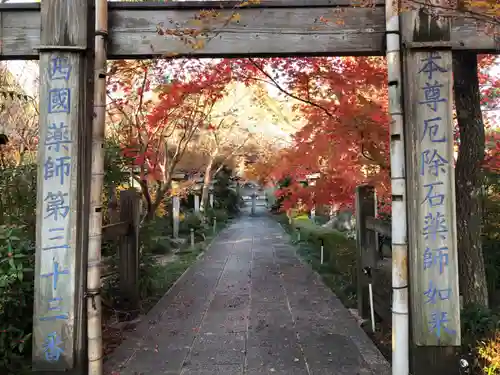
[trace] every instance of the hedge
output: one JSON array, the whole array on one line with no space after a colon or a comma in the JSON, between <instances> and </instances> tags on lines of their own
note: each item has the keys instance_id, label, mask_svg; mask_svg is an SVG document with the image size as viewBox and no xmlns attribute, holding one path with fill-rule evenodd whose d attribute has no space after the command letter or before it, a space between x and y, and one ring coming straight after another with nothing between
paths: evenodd
<instances>
[{"instance_id":1,"label":"hedge","mask_svg":"<svg viewBox=\"0 0 500 375\"><path fill-rule=\"evenodd\" d=\"M357 274L356 265L357 249L355 240L347 238L343 233L336 230L322 227L318 225L306 218L299 217L292 221L292 229L300 232L301 245L299 248L299 252L322 276L326 284L330 286L347 307L353 306L356 300L356 284ZM324 247L324 264L320 265L320 250L322 243Z\"/></svg>"}]
</instances>

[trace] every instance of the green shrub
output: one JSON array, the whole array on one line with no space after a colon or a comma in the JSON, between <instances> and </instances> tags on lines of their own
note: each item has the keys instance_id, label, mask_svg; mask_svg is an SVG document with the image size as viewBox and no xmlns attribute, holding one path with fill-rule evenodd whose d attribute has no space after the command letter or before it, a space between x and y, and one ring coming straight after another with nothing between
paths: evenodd
<instances>
[{"instance_id":1,"label":"green shrub","mask_svg":"<svg viewBox=\"0 0 500 375\"><path fill-rule=\"evenodd\" d=\"M25 225L23 226L34 228L36 223L37 164L30 164L17 167L0 168L0 224ZM32 230L30 238L35 241L35 231Z\"/></svg>"},{"instance_id":2,"label":"green shrub","mask_svg":"<svg viewBox=\"0 0 500 375\"><path fill-rule=\"evenodd\" d=\"M171 242L167 234L171 234L171 227L166 219L161 217L156 217L152 220L141 225L139 238L142 251L154 254L165 254L171 251Z\"/></svg>"},{"instance_id":3,"label":"green shrub","mask_svg":"<svg viewBox=\"0 0 500 375\"><path fill-rule=\"evenodd\" d=\"M229 215L224 209L220 209L216 208L217 209L208 209L206 212L206 218L207 218L210 225L210 228L213 223L213 219L216 218L217 222L221 223L225 222L229 219Z\"/></svg>"},{"instance_id":4,"label":"green shrub","mask_svg":"<svg viewBox=\"0 0 500 375\"><path fill-rule=\"evenodd\" d=\"M467 355L472 355L473 359L472 367L475 374L497 375L500 371L500 316L499 312L479 305L468 305L461 312L462 348L463 353Z\"/></svg>"},{"instance_id":5,"label":"green shrub","mask_svg":"<svg viewBox=\"0 0 500 375\"><path fill-rule=\"evenodd\" d=\"M187 212L189 213L185 213L184 220L180 222L179 229L179 233L182 234L189 235L191 231L189 230L194 229L196 233L198 231L204 227L203 219L201 215L194 212Z\"/></svg>"},{"instance_id":6,"label":"green shrub","mask_svg":"<svg viewBox=\"0 0 500 375\"><path fill-rule=\"evenodd\" d=\"M493 310L477 305L470 305L465 307L461 312L461 321L464 343L466 343L474 345L477 340L485 338L498 328L500 328L500 315Z\"/></svg>"},{"instance_id":7,"label":"green shrub","mask_svg":"<svg viewBox=\"0 0 500 375\"><path fill-rule=\"evenodd\" d=\"M490 300L490 304L492 305L500 303L498 294L500 290L500 246L497 238L491 238L483 235L482 244L486 273L489 294Z\"/></svg>"},{"instance_id":8,"label":"green shrub","mask_svg":"<svg viewBox=\"0 0 500 375\"><path fill-rule=\"evenodd\" d=\"M34 244L23 227L14 227L0 226L0 374L17 375L28 369L30 359L34 287L33 271L34 259Z\"/></svg>"},{"instance_id":9,"label":"green shrub","mask_svg":"<svg viewBox=\"0 0 500 375\"><path fill-rule=\"evenodd\" d=\"M309 215L305 212L298 212L292 211L292 217L296 220L309 220Z\"/></svg>"},{"instance_id":10,"label":"green shrub","mask_svg":"<svg viewBox=\"0 0 500 375\"><path fill-rule=\"evenodd\" d=\"M238 192L231 188L231 182L232 170L225 165L215 176L215 182L213 191L214 197L214 208L219 209L226 211L230 215L235 215L239 212L242 205L242 199L239 195Z\"/></svg>"},{"instance_id":11,"label":"green shrub","mask_svg":"<svg viewBox=\"0 0 500 375\"><path fill-rule=\"evenodd\" d=\"M331 287L344 304L349 307L353 305L356 298L356 277L357 273L356 266L356 241L346 238L342 233L332 229L320 227L308 219L302 218L298 218L292 221L292 229L300 231L300 239L306 243L306 246L302 246L299 250L302 256L311 263L313 267L319 271L327 285ZM322 243L324 247L324 264L320 265L320 250Z\"/></svg>"}]
</instances>

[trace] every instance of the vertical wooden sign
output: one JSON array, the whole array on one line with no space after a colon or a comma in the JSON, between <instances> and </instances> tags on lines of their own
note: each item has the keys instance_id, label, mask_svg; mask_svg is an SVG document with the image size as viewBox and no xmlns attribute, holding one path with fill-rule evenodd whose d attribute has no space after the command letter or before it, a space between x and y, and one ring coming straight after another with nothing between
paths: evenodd
<instances>
[{"instance_id":1,"label":"vertical wooden sign","mask_svg":"<svg viewBox=\"0 0 500 375\"><path fill-rule=\"evenodd\" d=\"M77 218L76 201L76 171L78 160L76 152L78 145L77 133L75 129L77 110L75 103L79 101L79 92L73 88L78 87L79 68L78 57L63 53L42 54L40 61L40 71L41 86L40 101L41 115L44 111L46 116L40 116L40 134L37 207L37 238L34 323L34 363L47 362L43 369L71 369L72 365L75 283L75 227Z\"/></svg>"},{"instance_id":2,"label":"vertical wooden sign","mask_svg":"<svg viewBox=\"0 0 500 375\"><path fill-rule=\"evenodd\" d=\"M426 7L401 14L401 33L404 50L403 60L404 72L405 122L407 184L409 255L410 259L409 276L412 333L412 374L440 374L443 370L454 371L458 364L452 348L461 344L456 225L453 120L453 96L451 36L451 22L449 17L442 17L435 7L432 15ZM439 5L438 0L431 0L428 6Z\"/></svg>"},{"instance_id":3,"label":"vertical wooden sign","mask_svg":"<svg viewBox=\"0 0 500 375\"><path fill-rule=\"evenodd\" d=\"M416 221L416 248L415 258L412 264L412 276L413 335L416 345L447 346L460 345L460 318L456 229L452 105L452 66L451 51L435 51L413 52L407 63L417 74L413 76L412 92L414 120L417 138L414 146L418 161L418 173L416 215L412 219Z\"/></svg>"},{"instance_id":4,"label":"vertical wooden sign","mask_svg":"<svg viewBox=\"0 0 500 375\"><path fill-rule=\"evenodd\" d=\"M85 236L88 230L82 214L86 191L82 186L89 186L85 179L85 166L90 165L90 158L84 156L85 140L85 125L89 119L85 112L87 100L86 80L87 20L89 5L88 0L67 0L63 2L41 2L42 26L40 53L40 129L38 159L36 250L35 289L33 332L33 370L51 372L73 370L82 363L82 339L86 323L83 319L83 299L82 280Z\"/></svg>"}]
</instances>

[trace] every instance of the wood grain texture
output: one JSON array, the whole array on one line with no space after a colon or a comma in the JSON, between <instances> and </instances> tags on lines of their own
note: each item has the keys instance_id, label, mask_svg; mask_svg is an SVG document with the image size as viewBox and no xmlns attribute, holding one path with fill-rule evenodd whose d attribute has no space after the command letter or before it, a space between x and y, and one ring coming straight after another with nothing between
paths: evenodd
<instances>
[{"instance_id":1,"label":"wood grain texture","mask_svg":"<svg viewBox=\"0 0 500 375\"><path fill-rule=\"evenodd\" d=\"M415 77L411 92L412 104L410 109L414 115L414 124L418 127L416 143L412 144L418 166L412 175L417 194L416 214L413 218L417 224L415 256L411 264L413 292L412 297L414 328L413 334L417 345L431 345L444 346L460 344L460 317L458 279L458 266L456 242L455 191L453 160L453 134L452 105L453 101L451 52L439 52L440 59L435 62L447 72L433 72L431 80L426 73L419 73L431 52L415 52L409 62ZM433 109L434 104L422 104L426 99L423 88L429 81L431 85L438 83L443 85L439 95L444 101L436 104L436 110ZM447 320L441 323L441 331L438 335L438 328L431 328L435 313L447 315L438 317ZM425 120L440 119L429 122L430 126L438 125L435 136L431 135L433 129L425 126ZM436 197L431 202L429 184L434 184L431 197ZM444 199L443 203L439 205L441 193ZM446 142L432 141L444 138ZM439 156L433 153L435 149ZM435 287L436 293L432 298Z\"/></svg>"},{"instance_id":2,"label":"wood grain texture","mask_svg":"<svg viewBox=\"0 0 500 375\"><path fill-rule=\"evenodd\" d=\"M130 229L130 222L128 221L120 221L122 222L113 223L102 227L102 236L104 241L107 241L114 240L119 237L127 235Z\"/></svg>"},{"instance_id":3,"label":"wood grain texture","mask_svg":"<svg viewBox=\"0 0 500 375\"><path fill-rule=\"evenodd\" d=\"M453 159L453 138L452 107L453 101L451 51L434 51L431 59L431 50L427 51L406 49L404 53L404 72L406 77L413 77L406 80L404 95L406 103L405 134L407 141L406 160L407 172L408 217L412 218L408 223L412 326L413 342L418 346L449 346L460 345L460 315L458 291L458 272L456 246L455 193ZM426 15L417 12L403 15L403 24L402 35L404 40L421 43L448 42L453 37L446 22L427 24ZM431 193L427 184L434 184L432 193L434 197L432 205L427 195ZM440 331L433 327L434 317L439 319ZM440 101L425 103L434 97ZM435 220L438 213L444 216ZM430 120L426 129L425 120ZM429 84L431 89L423 90ZM440 200L441 194L444 198L442 204ZM434 85L443 85L433 89ZM441 159L432 150L436 150ZM441 269L439 262L444 262Z\"/></svg>"},{"instance_id":4,"label":"wood grain texture","mask_svg":"<svg viewBox=\"0 0 500 375\"><path fill-rule=\"evenodd\" d=\"M85 48L88 39L87 24L93 25L93 17L88 18L89 0L67 0L54 2L42 2L40 14L34 14L44 26L41 36L41 44L51 48L43 49L40 58L40 137L38 159L35 289L33 325L33 345L32 364L35 371L55 372L82 369L83 360L86 356L84 335L86 326L83 297L86 269L86 245L84 238L88 231L88 212L84 207L87 177L83 172L90 159L85 152L86 125L90 116L85 117L89 85L84 81L87 55L84 50L73 51L74 47ZM14 12L10 18L2 13L2 25L9 24L16 28L15 17L24 14L20 12ZM28 29L33 25L23 24Z\"/></svg>"},{"instance_id":5,"label":"wood grain texture","mask_svg":"<svg viewBox=\"0 0 500 375\"><path fill-rule=\"evenodd\" d=\"M41 37L42 45L73 46L86 47L87 43L87 19L86 15L88 6L86 1L49 1L41 7L41 19L44 20L41 30ZM26 23L22 23L19 25L26 25Z\"/></svg>"},{"instance_id":6,"label":"wood grain texture","mask_svg":"<svg viewBox=\"0 0 500 375\"><path fill-rule=\"evenodd\" d=\"M43 54L40 63L40 146L38 152L37 230L36 245L35 290L33 326L33 365L35 370L68 370L73 368L73 347L76 312L75 303L77 267L75 253L77 242L75 229L78 218L77 204L78 162L78 133L77 129L79 90L79 76L81 72L78 56L58 55L62 58L67 58L72 70L68 82L50 80L49 75L52 54ZM51 97L49 91L68 87L71 102L68 113L52 113L48 110ZM69 170L64 177L64 183L60 182L59 174L64 173L61 169L56 178L48 178L45 166L50 157L55 164L60 157L69 157ZM44 146L54 137L54 132L47 128L52 124L58 127L61 123L66 126L71 144L67 144L57 152L57 147ZM45 353L45 345L49 335L53 334L60 343L56 346L62 351L58 360L47 360ZM50 204L55 204L61 198L64 207L70 211L64 216L64 208L53 211ZM66 272L66 274L47 276L54 272L54 267L57 267L57 272ZM63 229L52 233L55 227ZM62 197L57 198L59 191Z\"/></svg>"},{"instance_id":7,"label":"wood grain texture","mask_svg":"<svg viewBox=\"0 0 500 375\"><path fill-rule=\"evenodd\" d=\"M380 234L387 237L391 237L392 233L391 224L383 220L377 219L373 217L367 217L365 226L368 229L375 231Z\"/></svg>"},{"instance_id":8,"label":"wood grain texture","mask_svg":"<svg viewBox=\"0 0 500 375\"><path fill-rule=\"evenodd\" d=\"M213 21L197 25L193 20L193 14L186 11L159 12L155 11L136 11L132 12L123 10L113 12L110 22L111 37L110 49L112 56L127 56L131 54L148 55L190 54L210 56L222 55L226 56L251 55L333 54L344 55L371 53L379 54L383 47L382 41L384 30L384 15L382 9L347 8L339 15L329 8L291 8L289 9L243 9L238 12L240 19L238 23L229 20L235 12L231 10L220 11L220 16ZM178 37L166 35L158 35L157 26L172 30L181 30L187 28L207 28L206 37L198 38L205 47L196 51ZM326 25L320 21L321 16L331 20Z\"/></svg>"},{"instance_id":9,"label":"wood grain texture","mask_svg":"<svg viewBox=\"0 0 500 375\"><path fill-rule=\"evenodd\" d=\"M267 55L272 56L305 54L314 55L380 55L384 53L385 16L383 7L366 8L338 7L325 0L317 0L313 6L305 8L303 2L294 7L278 7L277 3L242 9L218 9L220 16L207 23L192 21L200 12L195 2L182 10L172 4L110 3L110 38L109 55L110 59L123 58L142 58L175 54L212 57L221 56ZM38 55L37 48L40 44L40 16L37 7L0 7L0 59L36 59ZM483 52L497 52L494 38L480 32L472 20L453 19L450 45L456 49L471 49ZM206 32L196 40L205 46L196 50L176 36L158 35L158 27L172 31L188 28L195 30L206 27ZM61 38L71 37L66 35L64 30L55 28L54 32ZM240 22L229 22L230 16L237 13ZM70 19L78 26L80 21L72 14ZM331 20L326 24L320 21L320 16ZM76 45L85 41L71 40ZM410 41L403 36L403 42Z\"/></svg>"},{"instance_id":10,"label":"wood grain texture","mask_svg":"<svg viewBox=\"0 0 500 375\"><path fill-rule=\"evenodd\" d=\"M425 43L439 41L444 50L438 52L442 57L441 66L445 66L448 72L434 76L443 86L437 95L447 99L447 103L440 102L439 113L433 114L442 117L440 127L451 139L451 105L453 101L451 82L451 52L444 45L448 42L449 46L456 44L457 36L453 31L447 31L448 23L435 20L430 24L420 12L401 14L401 30L403 43L403 75L408 78L404 81L406 158L408 238L410 310L411 320L410 339L411 343L410 352L410 372L415 375L440 375L444 373L459 373L459 367L455 350L460 343L460 333L458 293L456 259L456 238L451 241L455 245L448 251L452 254L448 261L451 266L442 277L435 279L435 286L441 289L446 288L446 281L451 282L453 302L446 307L447 320L454 322L447 327L457 330L455 335L444 334L438 344L435 333L431 335L429 322L433 320L432 314L428 315L430 309L423 294L429 290L429 277L425 271L434 271L429 269L424 270L425 239L422 235L425 212L422 208L421 194L422 188L421 164L423 147L421 143L423 127L422 118L430 112L428 107L419 103L425 94L422 88L425 84L418 73L421 68L421 59L433 49L428 49L424 53ZM449 223L449 235L456 237L453 187L453 168L447 168L448 177L443 177L444 186L437 193L445 192L447 196L446 209L441 211L448 219L452 218L453 222ZM421 42L419 49L413 50L408 42ZM444 157L451 161L453 157L448 149ZM435 81L429 79L431 86Z\"/></svg>"}]
</instances>

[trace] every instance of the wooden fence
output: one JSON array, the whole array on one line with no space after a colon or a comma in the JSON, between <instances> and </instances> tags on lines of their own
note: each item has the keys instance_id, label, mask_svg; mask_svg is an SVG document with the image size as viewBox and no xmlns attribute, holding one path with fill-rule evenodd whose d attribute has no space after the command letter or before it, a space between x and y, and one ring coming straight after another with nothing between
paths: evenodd
<instances>
[{"instance_id":1,"label":"wooden fence","mask_svg":"<svg viewBox=\"0 0 500 375\"><path fill-rule=\"evenodd\" d=\"M139 238L140 216L140 197L139 193L133 190L125 190L120 192L119 209L119 221L102 227L103 241L112 241L117 243L118 247L118 264L120 302L123 304L122 309L130 311L138 311L140 302L139 289ZM103 265L102 272L103 277L108 276L110 273Z\"/></svg>"},{"instance_id":2,"label":"wooden fence","mask_svg":"<svg viewBox=\"0 0 500 375\"><path fill-rule=\"evenodd\" d=\"M376 199L374 187L366 185L356 187L356 214L357 246L358 252L357 257L358 283L357 287L358 309L361 316L366 319L370 319L369 290L368 284L372 284L375 314L383 321L391 322L392 291L391 284L391 247L384 245L391 239L391 224L376 218Z\"/></svg>"}]
</instances>

